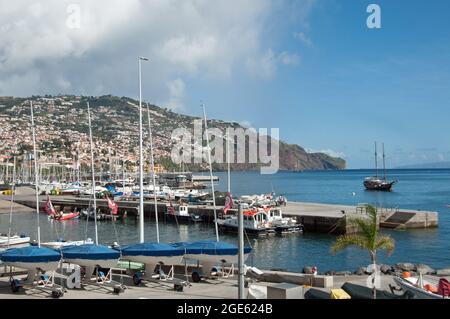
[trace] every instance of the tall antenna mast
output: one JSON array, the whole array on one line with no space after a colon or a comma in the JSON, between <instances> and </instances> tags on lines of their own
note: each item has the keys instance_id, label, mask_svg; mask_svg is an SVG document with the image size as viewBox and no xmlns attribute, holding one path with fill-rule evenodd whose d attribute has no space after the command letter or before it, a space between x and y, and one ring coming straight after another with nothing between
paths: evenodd
<instances>
[{"instance_id":1,"label":"tall antenna mast","mask_svg":"<svg viewBox=\"0 0 450 319\"><path fill-rule=\"evenodd\" d=\"M203 114L204 112L205 131L207 146L207 152L209 165L210 175L211 185L212 191L213 203L214 215L215 223L216 237L218 243L219 241L219 237L217 219L216 203L215 198L215 193L214 182L212 172L211 152L209 142L209 138L207 122L205 107L203 103L202 102Z\"/></svg>"}]
</instances>

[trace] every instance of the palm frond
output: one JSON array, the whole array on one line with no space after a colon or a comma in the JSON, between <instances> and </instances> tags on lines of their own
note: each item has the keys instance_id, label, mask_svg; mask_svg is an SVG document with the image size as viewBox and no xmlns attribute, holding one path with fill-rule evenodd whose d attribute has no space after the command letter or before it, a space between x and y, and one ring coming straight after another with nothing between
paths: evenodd
<instances>
[{"instance_id":1,"label":"palm frond","mask_svg":"<svg viewBox=\"0 0 450 319\"><path fill-rule=\"evenodd\" d=\"M382 235L384 236L378 236L376 240L375 247L375 249L386 249L388 255L391 255L395 248L395 240L391 237L387 235Z\"/></svg>"},{"instance_id":2,"label":"palm frond","mask_svg":"<svg viewBox=\"0 0 450 319\"><path fill-rule=\"evenodd\" d=\"M333 245L332 244L331 251L334 254L350 246L356 246L363 249L367 249L367 242L363 236L359 235L343 235L338 237Z\"/></svg>"}]
</instances>

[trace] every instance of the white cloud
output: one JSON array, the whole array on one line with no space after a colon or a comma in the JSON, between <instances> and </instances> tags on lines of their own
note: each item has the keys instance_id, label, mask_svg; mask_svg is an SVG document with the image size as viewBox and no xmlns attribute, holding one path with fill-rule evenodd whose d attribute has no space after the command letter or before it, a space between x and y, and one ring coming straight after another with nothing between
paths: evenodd
<instances>
[{"instance_id":1,"label":"white cloud","mask_svg":"<svg viewBox=\"0 0 450 319\"><path fill-rule=\"evenodd\" d=\"M281 53L278 58L279 58L280 62L285 65L298 65L300 62L300 57L298 54L294 53L293 54L285 51Z\"/></svg>"},{"instance_id":2,"label":"white cloud","mask_svg":"<svg viewBox=\"0 0 450 319\"><path fill-rule=\"evenodd\" d=\"M298 32L294 33L294 38L298 40L304 44L308 47L312 47L313 45L312 40L303 32Z\"/></svg>"},{"instance_id":3,"label":"white cloud","mask_svg":"<svg viewBox=\"0 0 450 319\"><path fill-rule=\"evenodd\" d=\"M251 73L262 78L267 79L271 79L276 73L279 64L286 65L298 65L300 61L300 56L295 53L291 53L284 51L279 54L275 54L272 49L268 49L264 54L259 57L255 58L251 58L247 60L247 67Z\"/></svg>"},{"instance_id":4,"label":"white cloud","mask_svg":"<svg viewBox=\"0 0 450 319\"><path fill-rule=\"evenodd\" d=\"M258 57L252 57L247 59L247 67L250 72L255 75L263 78L268 79L272 78L276 71L277 66L276 65L276 57L271 48L262 55Z\"/></svg>"},{"instance_id":5,"label":"white cloud","mask_svg":"<svg viewBox=\"0 0 450 319\"><path fill-rule=\"evenodd\" d=\"M273 13L272 9L281 5L269 0L248 0L237 3L224 0L173 0L169 1L113 0L51 0L41 1L23 0L11 1L1 0L0 21L0 95L15 95L22 96L47 93L106 94L137 96L137 56L142 55L149 57L151 62L143 65L144 98L154 101L165 101L176 104L171 107L182 107L186 95L184 83L193 78L220 79L230 80L244 72L251 72L269 79L275 75L278 64L292 65L298 63L298 54L274 52L265 38L265 28ZM66 10L73 3L78 4L80 9L80 28L70 28L67 20L73 17ZM309 13L309 1L304 1L305 5Z\"/></svg>"},{"instance_id":6,"label":"white cloud","mask_svg":"<svg viewBox=\"0 0 450 319\"><path fill-rule=\"evenodd\" d=\"M183 80L181 79L176 79L168 82L167 85L170 95L169 101L165 103L162 104L172 110L182 110L184 107L183 103L183 99L185 95L185 84Z\"/></svg>"}]
</instances>

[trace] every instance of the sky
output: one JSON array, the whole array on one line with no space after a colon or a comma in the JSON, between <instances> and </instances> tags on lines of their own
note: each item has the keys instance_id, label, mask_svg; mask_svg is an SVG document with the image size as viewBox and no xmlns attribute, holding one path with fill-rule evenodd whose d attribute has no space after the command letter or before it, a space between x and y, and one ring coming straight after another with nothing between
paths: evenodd
<instances>
[{"instance_id":1,"label":"sky","mask_svg":"<svg viewBox=\"0 0 450 319\"><path fill-rule=\"evenodd\" d=\"M385 142L388 167L450 160L450 125L450 2L446 0L272 0L246 0L240 1L218 0L100 0L42 1L20 0L13 1L0 0L0 95L28 96L34 94L77 94L98 95L109 94L138 98L137 56L146 56L151 60L143 65L143 96L145 100L184 114L201 116L200 101L206 104L208 117L238 122L257 128L279 128L281 139L293 144L298 144L311 151L321 151L346 158L349 168L368 168L373 166L373 141ZM381 10L381 29L369 29L367 24L369 4L378 4Z\"/></svg>"}]
</instances>

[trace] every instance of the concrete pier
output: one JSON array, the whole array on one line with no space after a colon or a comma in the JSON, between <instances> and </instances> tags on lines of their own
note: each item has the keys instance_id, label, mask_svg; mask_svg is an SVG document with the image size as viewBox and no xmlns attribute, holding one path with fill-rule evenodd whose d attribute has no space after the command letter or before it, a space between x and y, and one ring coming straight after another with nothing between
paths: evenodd
<instances>
[{"instance_id":1,"label":"concrete pier","mask_svg":"<svg viewBox=\"0 0 450 319\"><path fill-rule=\"evenodd\" d=\"M356 231L345 221L350 218L364 217L366 206L362 204L354 206L296 202L288 202L286 206L281 207L284 216L296 217L298 221L304 225L304 231L308 232L338 234L353 233ZM380 228L397 229L432 228L438 226L438 212L398 209L389 209L383 208L379 209L380 217ZM91 200L85 197L65 196L52 196L51 198L54 206L59 206L59 209L87 208L90 204ZM212 205L189 205L189 212L202 216L203 221L212 223L214 219L214 211ZM128 216L137 216L138 200L135 200L125 200L117 201L120 213L127 212ZM34 208L35 206L35 200L34 195L17 195L15 199L16 203ZM148 199L144 204L144 215L154 217L154 202ZM108 204L107 200L99 199L96 205L106 213L109 214ZM158 202L158 211L159 215L164 216L168 202ZM223 206L217 206L217 212L220 217L223 211ZM41 209L44 205L47 197L41 196ZM0 200L8 200L8 197L0 196ZM230 210L230 213L235 213L237 210Z\"/></svg>"}]
</instances>

